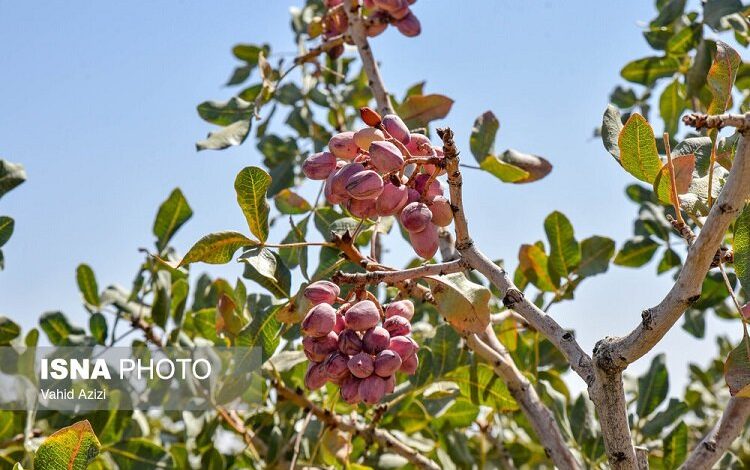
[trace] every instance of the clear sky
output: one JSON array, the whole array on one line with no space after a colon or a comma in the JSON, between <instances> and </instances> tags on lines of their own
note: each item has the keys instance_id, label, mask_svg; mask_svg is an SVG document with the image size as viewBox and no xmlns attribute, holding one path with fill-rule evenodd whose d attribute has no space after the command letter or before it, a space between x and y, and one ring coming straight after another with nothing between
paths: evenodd
<instances>
[{"instance_id":1,"label":"clear sky","mask_svg":"<svg viewBox=\"0 0 750 470\"><path fill-rule=\"evenodd\" d=\"M179 185L196 213L173 241L184 253L201 235L218 230L247 230L232 188L234 177L243 166L260 164L261 157L252 142L228 151L195 153L194 142L212 128L197 116L194 106L206 99L228 99L235 90L222 87L236 63L229 50L237 42L270 42L276 52L294 53L287 9L295 0L260 0L197 2L175 0L114 2L33 2L0 0L0 157L25 164L30 180L0 201L0 212L16 218L16 232L4 249L7 269L0 273L0 313L18 320L27 330L45 310L63 310L78 324L88 323L75 283L75 267L82 261L93 266L102 287L113 282L128 286L141 258L137 247L152 246L151 226L158 204ZM457 100L448 118L468 159L468 134L475 117L490 108L501 120L497 150L510 147L546 156L556 168L546 180L528 185L506 185L483 173L469 170L465 176L470 226L479 245L493 258L502 258L514 270L519 245L544 238L542 219L553 210L561 210L572 220L579 240L593 234L611 236L620 244L631 235L636 206L625 199L623 189L634 180L613 161L598 139L591 138L624 63L650 53L641 35L642 25L654 16L653 2L643 0L626 2L478 0L474 1L420 0L413 8L423 24L423 35L409 40L392 30L371 41L388 87L399 95L409 85L426 78L428 91L445 94ZM587 351L603 336L625 334L640 321L640 311L657 303L670 287L670 276L656 276L654 262L641 271L614 267L605 275L584 281L574 300L554 307L552 313L561 324L574 328ZM726 330L738 339L741 326L710 317L705 340L695 340L676 326L655 351L666 351L673 387L685 384L687 359L704 364L717 350L711 337ZM396 265L411 256L396 233L385 261ZM232 279L242 273L239 265L209 270ZM639 372L648 366L649 356L630 368ZM286 230L274 230L278 241Z\"/></svg>"}]
</instances>

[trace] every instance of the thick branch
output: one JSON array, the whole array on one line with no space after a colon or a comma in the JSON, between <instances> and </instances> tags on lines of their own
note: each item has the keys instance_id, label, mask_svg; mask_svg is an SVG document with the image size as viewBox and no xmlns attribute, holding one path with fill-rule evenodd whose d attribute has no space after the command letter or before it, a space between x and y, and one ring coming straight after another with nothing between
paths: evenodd
<instances>
[{"instance_id":1,"label":"thick branch","mask_svg":"<svg viewBox=\"0 0 750 470\"><path fill-rule=\"evenodd\" d=\"M708 115L699 113L692 113L683 117L683 122L687 125L697 129L706 128L711 128L720 129L724 127L735 127L738 131L742 132L750 129L750 112L743 115L737 114Z\"/></svg>"},{"instance_id":2,"label":"thick branch","mask_svg":"<svg viewBox=\"0 0 750 470\"><path fill-rule=\"evenodd\" d=\"M537 436L540 443L544 446L545 452L553 461L556 467L562 469L576 469L580 467L570 450L551 411L542 403L534 388L516 367L512 359L504 349L498 351L479 339L476 334L466 336L467 345L476 353L492 365L496 374L502 378L514 398L529 421ZM489 326L486 334L494 337L494 333Z\"/></svg>"},{"instance_id":3,"label":"thick branch","mask_svg":"<svg viewBox=\"0 0 750 470\"><path fill-rule=\"evenodd\" d=\"M366 36L365 27L360 13L359 0L344 0L345 9L347 14L349 27L348 32L357 48L362 61L365 72L369 80L369 85L377 104L378 110L382 115L394 113L389 96L380 74L379 68L375 60Z\"/></svg>"},{"instance_id":4,"label":"thick branch","mask_svg":"<svg viewBox=\"0 0 750 470\"><path fill-rule=\"evenodd\" d=\"M577 342L572 333L564 329L552 318L524 297L523 293L516 287L504 269L498 266L477 249L469 235L468 224L462 201L462 177L459 167L458 151L453 140L453 132L449 128L437 130L443 140L451 203L454 214L454 222L456 233L456 249L472 268L483 274L499 290L505 306L522 316L529 325L544 335L555 347L561 351L570 364L572 369L589 384L593 381L594 377L590 358Z\"/></svg>"},{"instance_id":5,"label":"thick branch","mask_svg":"<svg viewBox=\"0 0 750 470\"><path fill-rule=\"evenodd\" d=\"M641 324L625 337L615 339L607 350L608 354L595 357L598 366L621 371L629 364L646 354L667 332L691 304L700 298L702 284L712 264L724 238L725 232L741 210L750 194L750 147L745 136L741 136L733 163L725 185L710 212L701 231L688 250L688 255L673 287L658 306L643 311Z\"/></svg>"},{"instance_id":6,"label":"thick branch","mask_svg":"<svg viewBox=\"0 0 750 470\"><path fill-rule=\"evenodd\" d=\"M353 420L343 418L329 411L319 407L308 399L301 390L295 391L276 380L272 380L272 384L277 391L280 398L287 400L304 409L310 411L323 423L327 426L345 431L354 434L361 434L368 440L377 442L384 449L389 450L405 458L417 468L439 470L440 468L437 464L401 442L389 432L375 427L371 427Z\"/></svg>"},{"instance_id":7,"label":"thick branch","mask_svg":"<svg viewBox=\"0 0 750 470\"><path fill-rule=\"evenodd\" d=\"M336 273L332 276L332 282L339 284L351 284L358 285L377 284L383 282L390 284L437 275L443 275L465 271L469 267L465 260L460 259L446 263L434 264L429 264L414 268L397 271L373 271L362 273L344 273L340 271Z\"/></svg>"},{"instance_id":8,"label":"thick branch","mask_svg":"<svg viewBox=\"0 0 750 470\"><path fill-rule=\"evenodd\" d=\"M680 468L686 470L692 470L711 469L727 450L734 440L741 434L750 415L750 399L733 397L729 401L718 423L698 445Z\"/></svg>"}]
</instances>

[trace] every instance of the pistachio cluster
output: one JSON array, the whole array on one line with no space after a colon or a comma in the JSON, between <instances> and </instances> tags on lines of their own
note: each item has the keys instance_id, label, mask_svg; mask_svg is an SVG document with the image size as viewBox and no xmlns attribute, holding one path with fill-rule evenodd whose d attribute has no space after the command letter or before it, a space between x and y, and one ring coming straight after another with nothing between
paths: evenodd
<instances>
[{"instance_id":1,"label":"pistachio cluster","mask_svg":"<svg viewBox=\"0 0 750 470\"><path fill-rule=\"evenodd\" d=\"M436 177L445 172L442 163L443 153L441 148L433 146L425 135L411 132L402 120L396 114L389 114L382 117L370 108L361 108L362 120L370 127L336 134L329 140L328 151L312 154L303 162L302 170L307 177L314 180L325 180L325 197L332 204L340 204L356 217L364 219L380 216L396 216L408 235L416 254L426 259L433 257L438 249L438 227L448 226L453 220L452 208Z\"/></svg>"},{"instance_id":2,"label":"pistachio cluster","mask_svg":"<svg viewBox=\"0 0 750 470\"><path fill-rule=\"evenodd\" d=\"M365 11L364 16L366 34L371 37L381 34L391 24L397 28L399 32L408 37L413 37L421 34L421 25L418 19L411 10L410 5L414 4L417 0L364 0ZM343 8L343 0L325 0L327 11L323 19L323 34L325 39L330 39L346 32L348 25L347 15ZM333 56L339 56L343 51L343 46L334 52Z\"/></svg>"},{"instance_id":3,"label":"pistachio cluster","mask_svg":"<svg viewBox=\"0 0 750 470\"><path fill-rule=\"evenodd\" d=\"M339 385L342 399L350 404L365 403L370 405L378 403L386 393L390 393L395 389L396 372L414 374L418 366L417 345L410 335L411 327L410 321L414 314L414 306L410 300L395 301L382 308L376 300L366 299L347 301L339 298L340 291L338 286L328 281L318 281L308 285L303 294L313 305L302 322L304 352L310 361L305 377L305 386L312 390L317 389L329 382Z\"/></svg>"}]
</instances>

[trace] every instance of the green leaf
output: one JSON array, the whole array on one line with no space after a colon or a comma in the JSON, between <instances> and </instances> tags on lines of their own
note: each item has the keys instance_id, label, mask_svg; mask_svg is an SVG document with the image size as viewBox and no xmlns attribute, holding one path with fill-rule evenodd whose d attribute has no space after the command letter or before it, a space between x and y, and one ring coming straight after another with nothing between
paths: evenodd
<instances>
[{"instance_id":1,"label":"green leaf","mask_svg":"<svg viewBox=\"0 0 750 470\"><path fill-rule=\"evenodd\" d=\"M245 119L233 123L217 131L209 132L207 138L196 143L196 151L209 150L221 150L233 146L239 145L243 143L247 137L251 128L252 119Z\"/></svg>"},{"instance_id":2,"label":"green leaf","mask_svg":"<svg viewBox=\"0 0 750 470\"><path fill-rule=\"evenodd\" d=\"M294 215L301 214L311 211L312 207L305 199L289 189L284 189L274 196L274 200L276 207L280 213Z\"/></svg>"},{"instance_id":3,"label":"green leaf","mask_svg":"<svg viewBox=\"0 0 750 470\"><path fill-rule=\"evenodd\" d=\"M463 273L456 273L443 276L430 276L425 279L430 286L436 301L436 308L441 315L458 330L475 333L482 333L489 323L490 316L489 303L491 296L490 290L481 285L471 282Z\"/></svg>"},{"instance_id":4,"label":"green leaf","mask_svg":"<svg viewBox=\"0 0 750 470\"><path fill-rule=\"evenodd\" d=\"M157 238L157 247L159 251L163 250L180 227L192 217L193 212L180 189L176 188L164 202L160 206L155 219L153 227L153 233Z\"/></svg>"},{"instance_id":5,"label":"green leaf","mask_svg":"<svg viewBox=\"0 0 750 470\"><path fill-rule=\"evenodd\" d=\"M692 65L686 74L685 79L687 90L687 95L691 98L698 97L707 81L707 75L712 63L712 55L714 47L714 41L703 39L697 46Z\"/></svg>"},{"instance_id":6,"label":"green leaf","mask_svg":"<svg viewBox=\"0 0 750 470\"><path fill-rule=\"evenodd\" d=\"M178 266L183 266L191 263L200 262L204 262L210 264L224 264L229 262L237 250L243 247L248 247L258 245L257 241L252 240L239 232L229 231L208 234L195 243L182 260Z\"/></svg>"},{"instance_id":7,"label":"green leaf","mask_svg":"<svg viewBox=\"0 0 750 470\"><path fill-rule=\"evenodd\" d=\"M499 121L491 111L487 111L475 120L470 139L470 149L476 160L480 164L484 161L487 156L493 153L495 139L499 126Z\"/></svg>"},{"instance_id":8,"label":"green leaf","mask_svg":"<svg viewBox=\"0 0 750 470\"><path fill-rule=\"evenodd\" d=\"M607 271L611 260L615 251L615 242L610 238L598 236L593 236L586 239L581 242L581 260L575 271L580 277L588 277L603 273Z\"/></svg>"},{"instance_id":9,"label":"green leaf","mask_svg":"<svg viewBox=\"0 0 750 470\"><path fill-rule=\"evenodd\" d=\"M707 84L712 95L712 99L707 111L708 114L722 114L727 110L731 102L731 94L737 72L742 60L738 53L728 45L721 41L716 41L716 53L712 64L707 76Z\"/></svg>"},{"instance_id":10,"label":"green leaf","mask_svg":"<svg viewBox=\"0 0 750 470\"><path fill-rule=\"evenodd\" d=\"M659 354L653 359L650 367L644 376L638 378L638 388L637 405L636 410L639 417L644 418L648 416L663 402L667 395L669 387L668 373L665 364L665 354Z\"/></svg>"},{"instance_id":11,"label":"green leaf","mask_svg":"<svg viewBox=\"0 0 750 470\"><path fill-rule=\"evenodd\" d=\"M644 436L649 437L657 436L662 433L662 431L673 423L682 416L689 411L688 405L682 401L674 398L671 398L665 410L659 412L641 428L641 432Z\"/></svg>"},{"instance_id":12,"label":"green leaf","mask_svg":"<svg viewBox=\"0 0 750 470\"><path fill-rule=\"evenodd\" d=\"M526 171L514 165L504 162L494 155L488 155L480 164L481 168L506 183L515 183L520 182L528 178L531 175Z\"/></svg>"},{"instance_id":13,"label":"green leaf","mask_svg":"<svg viewBox=\"0 0 750 470\"><path fill-rule=\"evenodd\" d=\"M608 105L603 116L601 131L601 135L604 146L611 155L619 162L620 160L620 151L618 143L618 139L623 127L620 111L614 106Z\"/></svg>"},{"instance_id":14,"label":"green leaf","mask_svg":"<svg viewBox=\"0 0 750 470\"><path fill-rule=\"evenodd\" d=\"M277 298L288 298L290 295L291 275L289 270L277 254L266 248L260 247L256 247L249 250L242 254L240 261L245 263L245 269L243 276L256 282L266 289Z\"/></svg>"},{"instance_id":15,"label":"green leaf","mask_svg":"<svg viewBox=\"0 0 750 470\"><path fill-rule=\"evenodd\" d=\"M675 147L672 151L672 156L689 155L694 155L696 158L695 171L700 178L707 175L712 147L712 142L710 137L692 137L686 139L675 146Z\"/></svg>"},{"instance_id":16,"label":"green leaf","mask_svg":"<svg viewBox=\"0 0 750 470\"><path fill-rule=\"evenodd\" d=\"M228 126L236 122L243 120L250 120L254 114L254 104L246 101L238 97L233 97L228 101L223 102L211 101L207 101L198 105L197 110L201 118L210 123L222 126Z\"/></svg>"},{"instance_id":17,"label":"green leaf","mask_svg":"<svg viewBox=\"0 0 750 470\"><path fill-rule=\"evenodd\" d=\"M8 192L22 183L26 180L26 174L23 166L19 164L15 164L2 159L0 159L0 199Z\"/></svg>"},{"instance_id":18,"label":"green leaf","mask_svg":"<svg viewBox=\"0 0 750 470\"><path fill-rule=\"evenodd\" d=\"M123 442L118 443L105 449L113 458L119 470L146 470L169 469L174 468L170 454L164 449L158 445L147 439L138 437L140 438L131 438Z\"/></svg>"},{"instance_id":19,"label":"green leaf","mask_svg":"<svg viewBox=\"0 0 750 470\"><path fill-rule=\"evenodd\" d=\"M432 373L433 379L438 379L453 370L459 363L459 359L461 355L459 346L461 338L454 328L447 324L442 322L435 330L435 334L429 341L427 345L432 353Z\"/></svg>"},{"instance_id":20,"label":"green leaf","mask_svg":"<svg viewBox=\"0 0 750 470\"><path fill-rule=\"evenodd\" d=\"M173 283L171 291L170 304L171 315L174 320L176 325L181 325L186 306L187 298L189 291L189 285L186 279L179 279Z\"/></svg>"},{"instance_id":21,"label":"green leaf","mask_svg":"<svg viewBox=\"0 0 750 470\"><path fill-rule=\"evenodd\" d=\"M518 406L505 385L502 380L496 375L491 367L483 363L460 367L449 374L446 378L456 383L459 387L462 396L467 398L476 405L485 405L491 407L497 412L504 412L516 410Z\"/></svg>"},{"instance_id":22,"label":"green leaf","mask_svg":"<svg viewBox=\"0 0 750 470\"><path fill-rule=\"evenodd\" d=\"M303 273L306 269L307 259L307 246L299 247L287 247L279 249L279 255L287 266L292 269L301 264L303 267ZM282 244L300 243L305 242L309 217L303 218L296 226L290 216L290 222L291 228L286 237L282 240Z\"/></svg>"},{"instance_id":23,"label":"green leaf","mask_svg":"<svg viewBox=\"0 0 750 470\"><path fill-rule=\"evenodd\" d=\"M11 341L20 335L21 330L18 324L17 324L8 318L4 316L0 315L0 346L6 346Z\"/></svg>"},{"instance_id":24,"label":"green leaf","mask_svg":"<svg viewBox=\"0 0 750 470\"><path fill-rule=\"evenodd\" d=\"M556 284L550 276L548 265L548 259L546 254L539 246L524 244L519 248L519 269L529 281L542 291L553 292L556 290Z\"/></svg>"},{"instance_id":25,"label":"green leaf","mask_svg":"<svg viewBox=\"0 0 750 470\"><path fill-rule=\"evenodd\" d=\"M694 48L698 44L701 39L702 33L702 25L698 24L696 24L686 27L685 27L669 39L666 46L666 50L669 55L677 56L686 54Z\"/></svg>"},{"instance_id":26,"label":"green leaf","mask_svg":"<svg viewBox=\"0 0 750 470\"><path fill-rule=\"evenodd\" d=\"M625 80L647 86L653 85L657 79L670 76L678 71L680 63L676 57L669 56L663 57L648 57L630 62L621 71L621 75Z\"/></svg>"},{"instance_id":27,"label":"green leaf","mask_svg":"<svg viewBox=\"0 0 750 470\"><path fill-rule=\"evenodd\" d=\"M0 216L0 248L10 239L14 229L14 221L12 218L5 216Z\"/></svg>"},{"instance_id":28,"label":"green leaf","mask_svg":"<svg viewBox=\"0 0 750 470\"><path fill-rule=\"evenodd\" d=\"M262 350L262 356L263 363L273 355L280 342L280 336L281 324L276 317L276 311L281 307L277 306L273 306L250 312L252 316L252 321L245 328L241 330L236 340L235 345L239 347L254 348L259 346Z\"/></svg>"},{"instance_id":29,"label":"green leaf","mask_svg":"<svg viewBox=\"0 0 750 470\"><path fill-rule=\"evenodd\" d=\"M626 88L622 86L617 86L610 95L610 102L616 108L625 109L633 107L637 104L638 98L635 92L632 88ZM615 135L619 134L619 130ZM619 116L619 110L617 110L618 114Z\"/></svg>"},{"instance_id":30,"label":"green leaf","mask_svg":"<svg viewBox=\"0 0 750 470\"><path fill-rule=\"evenodd\" d=\"M668 248L664 253L657 267L657 274L661 274L670 270L675 267L680 266L681 262L680 256L672 249Z\"/></svg>"},{"instance_id":31,"label":"green leaf","mask_svg":"<svg viewBox=\"0 0 750 470\"><path fill-rule=\"evenodd\" d=\"M261 168L255 167L247 167L240 171L235 180L234 184L237 196L237 200L246 218L250 231L263 243L267 240L269 228L268 223L269 205L266 199L266 192L271 182L271 178L269 174Z\"/></svg>"},{"instance_id":32,"label":"green leaf","mask_svg":"<svg viewBox=\"0 0 750 470\"><path fill-rule=\"evenodd\" d=\"M553 277L566 278L572 273L581 260L581 248L574 236L574 231L572 225L565 215L558 211L554 211L545 219L544 224L545 232L550 244L549 264L550 272Z\"/></svg>"},{"instance_id":33,"label":"green leaf","mask_svg":"<svg viewBox=\"0 0 750 470\"><path fill-rule=\"evenodd\" d=\"M235 57L252 65L257 65L258 63L261 52L267 56L270 52L270 46L267 44L260 46L252 44L238 44L233 47L232 52Z\"/></svg>"},{"instance_id":34,"label":"green leaf","mask_svg":"<svg viewBox=\"0 0 750 470\"><path fill-rule=\"evenodd\" d=\"M108 332L108 328L106 320L104 316L101 313L97 312L90 317L89 322L89 328L91 332L92 337L96 340L97 344L104 345L107 337Z\"/></svg>"},{"instance_id":35,"label":"green leaf","mask_svg":"<svg viewBox=\"0 0 750 470\"><path fill-rule=\"evenodd\" d=\"M640 114L634 113L625 124L619 136L618 143L623 168L638 179L652 184L661 167L661 162L657 150L653 130L650 125Z\"/></svg>"},{"instance_id":36,"label":"green leaf","mask_svg":"<svg viewBox=\"0 0 750 470\"><path fill-rule=\"evenodd\" d=\"M627 241L617 254L614 260L614 264L627 267L640 267L650 261L659 245L649 238L645 237L637 237Z\"/></svg>"},{"instance_id":37,"label":"green leaf","mask_svg":"<svg viewBox=\"0 0 750 470\"><path fill-rule=\"evenodd\" d=\"M681 328L696 338L702 339L705 335L706 321L705 322L706 311L691 308L686 311L683 316L684 320Z\"/></svg>"},{"instance_id":38,"label":"green leaf","mask_svg":"<svg viewBox=\"0 0 750 470\"><path fill-rule=\"evenodd\" d=\"M85 264L80 264L76 270L76 278L79 290L81 293L85 302L92 307L99 307L101 303L99 293L97 282L93 271L91 267Z\"/></svg>"},{"instance_id":39,"label":"green leaf","mask_svg":"<svg viewBox=\"0 0 750 470\"><path fill-rule=\"evenodd\" d=\"M409 128L425 127L432 121L444 118L449 112L454 101L446 96L438 94L431 94L427 95L412 95L406 98L402 104L397 108L397 113Z\"/></svg>"},{"instance_id":40,"label":"green leaf","mask_svg":"<svg viewBox=\"0 0 750 470\"><path fill-rule=\"evenodd\" d=\"M685 87L676 79L662 91L659 102L659 107L661 116L665 123L665 131L672 135L676 135L678 128L679 120L683 112L687 106L687 102L685 96Z\"/></svg>"},{"instance_id":41,"label":"green leaf","mask_svg":"<svg viewBox=\"0 0 750 470\"><path fill-rule=\"evenodd\" d=\"M735 255L734 262L735 271L742 287L749 296L750 294L750 205L746 205L735 222L733 246Z\"/></svg>"},{"instance_id":42,"label":"green leaf","mask_svg":"<svg viewBox=\"0 0 750 470\"><path fill-rule=\"evenodd\" d=\"M678 468L685 460L687 456L688 436L688 428L684 421L679 423L663 441L663 450L664 454L663 459L664 468L668 470L673 470Z\"/></svg>"},{"instance_id":43,"label":"green leaf","mask_svg":"<svg viewBox=\"0 0 750 470\"><path fill-rule=\"evenodd\" d=\"M696 163L696 159L694 155L682 155L673 157L673 164L675 175L676 190L678 195L687 193L691 184ZM658 173L653 183L654 191L660 201L666 204L672 204L672 185L669 167L666 163Z\"/></svg>"},{"instance_id":44,"label":"green leaf","mask_svg":"<svg viewBox=\"0 0 750 470\"><path fill-rule=\"evenodd\" d=\"M38 470L58 470L62 469L75 470L86 470L90 461L99 454L101 446L90 424L86 419L61 429L52 434L44 440L38 449L34 457L34 468Z\"/></svg>"},{"instance_id":45,"label":"green leaf","mask_svg":"<svg viewBox=\"0 0 750 470\"><path fill-rule=\"evenodd\" d=\"M659 9L659 14L656 19L652 20L651 26L667 26L671 24L683 14L686 2L686 0L667 0Z\"/></svg>"},{"instance_id":46,"label":"green leaf","mask_svg":"<svg viewBox=\"0 0 750 470\"><path fill-rule=\"evenodd\" d=\"M740 0L706 0L703 4L703 21L713 29L718 30L724 29L721 23L722 18L732 14L742 12L744 7Z\"/></svg>"},{"instance_id":47,"label":"green leaf","mask_svg":"<svg viewBox=\"0 0 750 470\"><path fill-rule=\"evenodd\" d=\"M151 316L155 324L164 329L168 319L171 307L170 295L169 293L168 286L164 284L164 282L158 280L155 283L154 296L151 308Z\"/></svg>"},{"instance_id":48,"label":"green leaf","mask_svg":"<svg viewBox=\"0 0 750 470\"><path fill-rule=\"evenodd\" d=\"M40 318L39 322L42 329L48 336L50 343L57 346L62 345L66 345L80 343L86 332L81 328L70 324L66 316L61 311L44 313Z\"/></svg>"},{"instance_id":49,"label":"green leaf","mask_svg":"<svg viewBox=\"0 0 750 470\"><path fill-rule=\"evenodd\" d=\"M725 363L724 373L726 382L730 390L731 396L750 398L750 338L746 333L739 345L730 352Z\"/></svg>"}]
</instances>

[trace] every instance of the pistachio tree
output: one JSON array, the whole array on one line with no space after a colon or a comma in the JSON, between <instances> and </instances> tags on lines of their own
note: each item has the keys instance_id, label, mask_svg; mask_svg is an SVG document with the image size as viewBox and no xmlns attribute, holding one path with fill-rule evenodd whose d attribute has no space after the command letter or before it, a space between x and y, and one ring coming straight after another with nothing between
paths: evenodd
<instances>
[{"instance_id":1,"label":"pistachio tree","mask_svg":"<svg viewBox=\"0 0 750 470\"><path fill-rule=\"evenodd\" d=\"M530 184L553 172L554 157L495 147L500 120L490 110L477 117L470 135L458 135L449 127L434 128L437 120L449 122L453 98L426 91L422 81L401 92L387 88L377 62L398 59L378 56L371 39L381 34L403 34L405 40L420 33L419 10L430 5L403 0L310 0L292 11L291 31L299 53L292 60L278 58L269 44L237 44L231 51L239 62L226 84L239 90L230 100L199 103L199 116L216 127L195 145L200 152L254 143L263 160L240 171L233 183L246 231L215 230L186 248L173 246L172 237L194 214L184 193L175 188L158 209L153 226L153 240L128 289L112 284L101 289L91 266L81 263L75 274L90 321L87 328L72 324L61 311L42 314L39 327L53 346L116 346L189 349L204 345L251 348L263 356L256 385L241 390L247 407L233 410L214 402L208 410L147 412L111 409L76 413L46 410L0 411L0 468L295 468L299 467L406 468L743 468L750 463L747 420L750 415L750 306L750 146L750 90L750 68L737 53L750 42L749 10L738 0L708 0L691 12L683 0L660 0L643 36L655 54L626 64L620 74L628 84L615 87L597 133L614 162L635 179L624 192L638 207L632 238L618 242L598 233L579 239L569 218L556 210L540 221L547 239L522 244L512 270L489 256L473 239L462 188L467 171L487 171L501 184ZM627 336L602 338L589 352L553 310L561 302L573 302L577 287L588 278L605 274L611 264L639 269L656 258L658 274L672 274L674 283L656 306L646 305ZM707 367L691 364L687 388L670 392L664 354L656 356L643 376L630 377L627 367L646 356L679 321L686 332L703 339L708 315L736 322L740 343L718 336L719 354ZM37 328L23 334L12 320L0 316L0 346L12 346L11 357L0 362L3 373L24 374L24 350L40 342ZM236 281L196 273L201 264L238 264ZM384 246L406 243L415 256L394 266L383 262ZM7 163L0 177L0 195L23 178ZM0 226L0 245L7 240L12 223ZM272 240L272 225L288 232L281 240Z\"/></svg>"}]
</instances>

